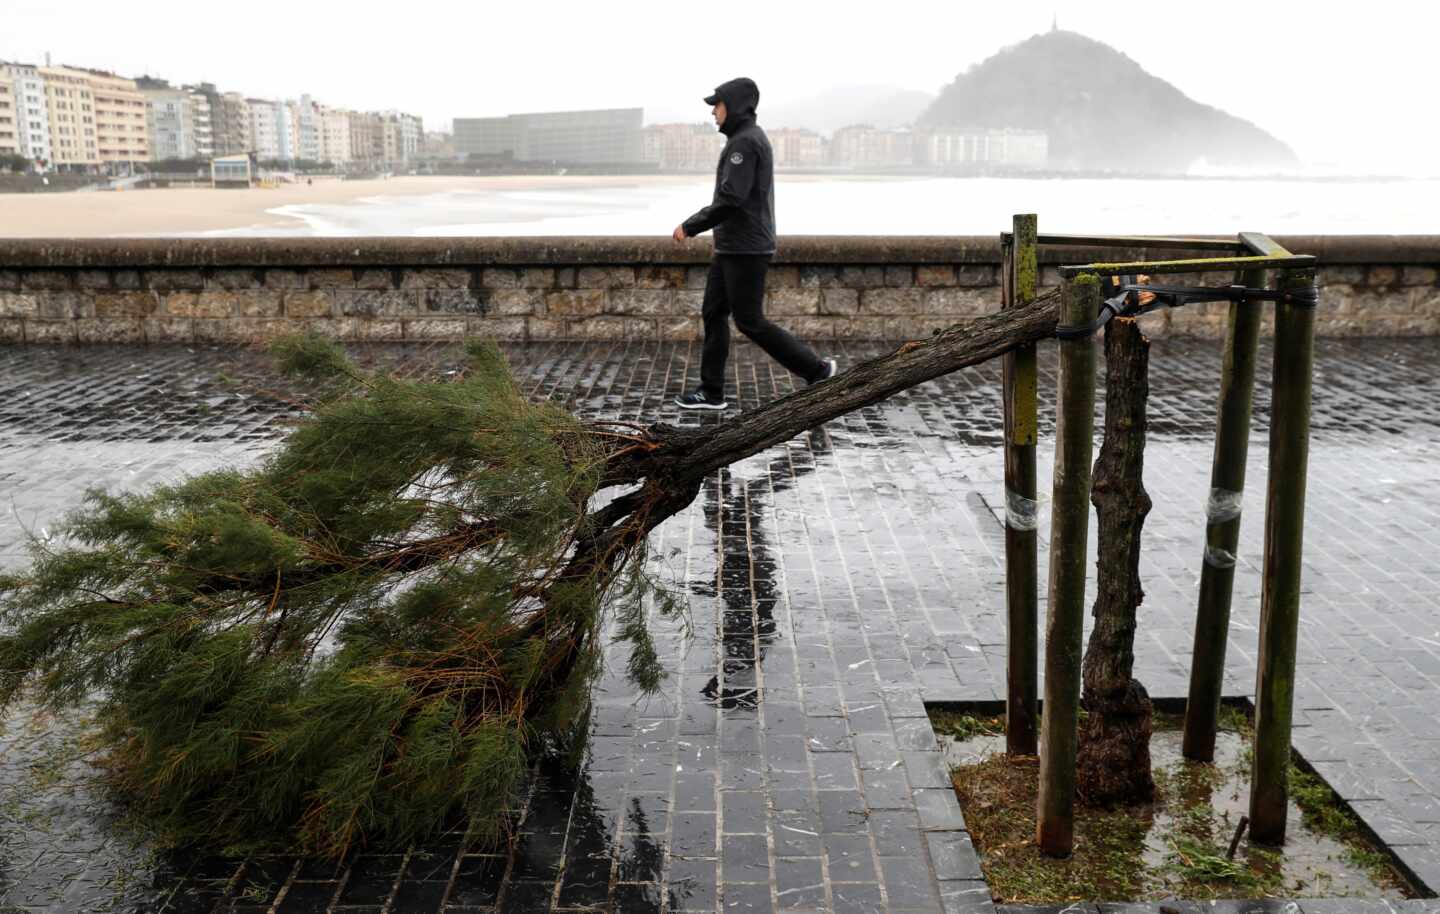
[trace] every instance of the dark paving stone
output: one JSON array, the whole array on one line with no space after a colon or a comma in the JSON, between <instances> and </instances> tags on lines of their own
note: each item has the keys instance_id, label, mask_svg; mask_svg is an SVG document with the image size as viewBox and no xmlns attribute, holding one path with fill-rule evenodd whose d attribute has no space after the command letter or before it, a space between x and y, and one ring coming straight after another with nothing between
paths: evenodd
<instances>
[{"instance_id":1,"label":"dark paving stone","mask_svg":"<svg viewBox=\"0 0 1440 914\"><path fill-rule=\"evenodd\" d=\"M818 811L813 808L775 810L770 825L775 854L780 857L794 857L817 856L821 853L821 829Z\"/></svg>"},{"instance_id":2,"label":"dark paving stone","mask_svg":"<svg viewBox=\"0 0 1440 914\"><path fill-rule=\"evenodd\" d=\"M876 810L869 815L869 831L874 835L876 848L880 856L915 856L923 853L923 844L920 824L917 815L910 811Z\"/></svg>"},{"instance_id":3,"label":"dark paving stone","mask_svg":"<svg viewBox=\"0 0 1440 914\"><path fill-rule=\"evenodd\" d=\"M777 859L775 865L775 877L777 898L781 910L810 909L822 909L826 903L826 886L822 874L821 859L817 858L795 858Z\"/></svg>"},{"instance_id":4,"label":"dark paving stone","mask_svg":"<svg viewBox=\"0 0 1440 914\"><path fill-rule=\"evenodd\" d=\"M823 834L856 833L864 831L867 814L864 798L858 791L846 790L822 790L817 793L818 798L821 830Z\"/></svg>"},{"instance_id":5,"label":"dark paving stone","mask_svg":"<svg viewBox=\"0 0 1440 914\"><path fill-rule=\"evenodd\" d=\"M402 880L396 888L394 896L391 901L390 911L394 914L428 914L439 911L449 887L448 882L432 881L418 881Z\"/></svg>"},{"instance_id":6,"label":"dark paving stone","mask_svg":"<svg viewBox=\"0 0 1440 914\"><path fill-rule=\"evenodd\" d=\"M942 881L951 880L976 880L982 878L979 858L967 832L932 832L925 835L936 878Z\"/></svg>"},{"instance_id":7,"label":"dark paving stone","mask_svg":"<svg viewBox=\"0 0 1440 914\"><path fill-rule=\"evenodd\" d=\"M496 909L499 914L535 914L535 912L547 912L551 910L554 887L554 881L512 881L507 883L506 889Z\"/></svg>"},{"instance_id":8,"label":"dark paving stone","mask_svg":"<svg viewBox=\"0 0 1440 914\"><path fill-rule=\"evenodd\" d=\"M404 872L403 881L448 881L453 873L459 852L459 848L444 848L427 847L411 854Z\"/></svg>"},{"instance_id":9,"label":"dark paving stone","mask_svg":"<svg viewBox=\"0 0 1440 914\"><path fill-rule=\"evenodd\" d=\"M943 911L947 914L993 914L995 909L988 886L982 881L952 881L940 883Z\"/></svg>"},{"instance_id":10,"label":"dark paving stone","mask_svg":"<svg viewBox=\"0 0 1440 914\"><path fill-rule=\"evenodd\" d=\"M329 909L341 885L333 882L312 883L292 882L287 888L284 895L276 909L277 914L325 914Z\"/></svg>"},{"instance_id":11,"label":"dark paving stone","mask_svg":"<svg viewBox=\"0 0 1440 914\"><path fill-rule=\"evenodd\" d=\"M881 914L884 910L880 887L877 883L833 883L832 887L833 909L835 914Z\"/></svg>"},{"instance_id":12,"label":"dark paving stone","mask_svg":"<svg viewBox=\"0 0 1440 914\"><path fill-rule=\"evenodd\" d=\"M560 890L557 904L561 907L594 907L604 905L608 899L613 876L614 860L610 853L567 855L565 869L560 880Z\"/></svg>"},{"instance_id":13,"label":"dark paving stone","mask_svg":"<svg viewBox=\"0 0 1440 914\"><path fill-rule=\"evenodd\" d=\"M402 873L403 856L363 856L356 858L350 869L337 903L339 905L383 905L389 898Z\"/></svg>"},{"instance_id":14,"label":"dark paving stone","mask_svg":"<svg viewBox=\"0 0 1440 914\"><path fill-rule=\"evenodd\" d=\"M461 858L454 880L452 889L447 904L459 906L480 906L493 905L498 898L508 863L507 858L495 856L467 856Z\"/></svg>"},{"instance_id":15,"label":"dark paving stone","mask_svg":"<svg viewBox=\"0 0 1440 914\"><path fill-rule=\"evenodd\" d=\"M848 753L818 753L811 755L815 786L820 791L857 789L859 784L855 757Z\"/></svg>"},{"instance_id":16,"label":"dark paving stone","mask_svg":"<svg viewBox=\"0 0 1440 914\"><path fill-rule=\"evenodd\" d=\"M676 911L697 911L714 912L718 897L718 880L717 861L708 859L672 859L667 874L667 887L670 909Z\"/></svg>"},{"instance_id":17,"label":"dark paving stone","mask_svg":"<svg viewBox=\"0 0 1440 914\"><path fill-rule=\"evenodd\" d=\"M1336 899L1302 899L1297 902L1301 914L1389 914L1404 909L1396 907L1400 902L1377 899L1338 898Z\"/></svg>"},{"instance_id":18,"label":"dark paving stone","mask_svg":"<svg viewBox=\"0 0 1440 914\"><path fill-rule=\"evenodd\" d=\"M889 857L881 856L879 862L883 881L891 908L919 908L934 909L939 903L938 894L927 865L922 857L911 856L903 857Z\"/></svg>"},{"instance_id":19,"label":"dark paving stone","mask_svg":"<svg viewBox=\"0 0 1440 914\"><path fill-rule=\"evenodd\" d=\"M722 874L725 884L737 882L768 882L770 875L769 854L765 837L748 835L727 836L723 844L721 853L722 865Z\"/></svg>"},{"instance_id":20,"label":"dark paving stone","mask_svg":"<svg viewBox=\"0 0 1440 914\"><path fill-rule=\"evenodd\" d=\"M717 853L717 834L718 830L716 814L708 812L689 812L677 814L673 820L670 842L670 853L688 857L713 856Z\"/></svg>"},{"instance_id":21,"label":"dark paving stone","mask_svg":"<svg viewBox=\"0 0 1440 914\"><path fill-rule=\"evenodd\" d=\"M772 905L770 885L766 884L737 884L726 880L722 890L721 905L725 914L769 914L776 909Z\"/></svg>"},{"instance_id":22,"label":"dark paving stone","mask_svg":"<svg viewBox=\"0 0 1440 914\"><path fill-rule=\"evenodd\" d=\"M870 839L867 835L826 835L823 841L828 860L830 877L833 882L874 882L878 881Z\"/></svg>"},{"instance_id":23,"label":"dark paving stone","mask_svg":"<svg viewBox=\"0 0 1440 914\"><path fill-rule=\"evenodd\" d=\"M867 806L872 809L897 809L912 808L915 802L910 789L910 785L903 768L887 770L862 770L863 790Z\"/></svg>"},{"instance_id":24,"label":"dark paving stone","mask_svg":"<svg viewBox=\"0 0 1440 914\"><path fill-rule=\"evenodd\" d=\"M721 795L724 834L764 834L767 815L765 794L760 791L723 791Z\"/></svg>"}]
</instances>

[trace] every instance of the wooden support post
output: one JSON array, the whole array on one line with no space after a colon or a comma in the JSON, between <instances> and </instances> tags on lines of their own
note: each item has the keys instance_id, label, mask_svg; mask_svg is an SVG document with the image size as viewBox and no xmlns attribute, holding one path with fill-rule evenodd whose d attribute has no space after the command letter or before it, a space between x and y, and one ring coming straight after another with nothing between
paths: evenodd
<instances>
[{"instance_id":1,"label":"wooden support post","mask_svg":"<svg viewBox=\"0 0 1440 914\"><path fill-rule=\"evenodd\" d=\"M1045 675L1037 820L1037 844L1044 855L1059 857L1069 856L1073 845L1073 816L1087 556L1095 385L1095 342L1092 337L1059 342L1059 373L1045 654ZM1088 324L1097 315L1101 301L1099 279L1091 273L1063 281L1060 326Z\"/></svg>"},{"instance_id":2,"label":"wooden support post","mask_svg":"<svg viewBox=\"0 0 1440 914\"><path fill-rule=\"evenodd\" d=\"M1235 302L1230 305L1228 327L1221 378L1207 515L1206 545L1202 564L1183 741L1183 755L1191 761L1212 762L1222 693L1234 575L1240 528L1240 503L1245 481L1257 348L1263 305ZM1236 281L1250 288L1262 287L1265 279L1264 270L1246 270L1238 272Z\"/></svg>"},{"instance_id":3,"label":"wooden support post","mask_svg":"<svg viewBox=\"0 0 1440 914\"><path fill-rule=\"evenodd\" d=\"M1035 755L1037 751L1038 711L1038 600L1036 440L1037 412L1036 345L1030 344L1014 349L1003 358L1004 433L1005 437L1007 669L1006 748L1009 755ZM1031 303L1036 298L1038 282L1036 215L1014 215L1012 243L1007 249L1004 307L1019 307Z\"/></svg>"},{"instance_id":4,"label":"wooden support post","mask_svg":"<svg viewBox=\"0 0 1440 914\"><path fill-rule=\"evenodd\" d=\"M1297 636L1299 619L1302 545L1308 454L1315 306L1279 302L1276 312L1268 482L1265 522L1264 564L1256 690L1256 714L1249 817L1252 842L1271 845L1283 844L1285 837ZM1316 282L1314 268L1282 271L1278 284L1281 290L1306 289Z\"/></svg>"}]
</instances>

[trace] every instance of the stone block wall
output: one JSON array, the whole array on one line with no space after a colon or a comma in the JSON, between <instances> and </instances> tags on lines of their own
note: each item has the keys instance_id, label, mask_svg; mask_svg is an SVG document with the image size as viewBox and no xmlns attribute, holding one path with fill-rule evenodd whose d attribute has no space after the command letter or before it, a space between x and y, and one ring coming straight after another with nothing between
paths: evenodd
<instances>
[{"instance_id":1,"label":"stone block wall","mask_svg":"<svg viewBox=\"0 0 1440 914\"><path fill-rule=\"evenodd\" d=\"M0 241L0 343L245 343L304 329L354 341L453 340L472 334L503 340L692 340L701 337L700 313L709 255L707 243L628 238L516 239L270 239L89 241ZM785 238L769 274L766 313L798 335L812 339L912 339L999 307L1000 251L994 238L822 238ZM1318 331L1323 335L1435 334L1440 331L1440 238L1331 237L1276 239L1297 253L1317 253L1321 261L1322 301ZM1144 318L1150 335L1221 336L1228 305L1219 303L1161 312ZM1042 288L1058 284L1058 264L1185 256L1176 252L1093 248L1042 248ZM1231 273L1164 277L1175 284L1227 284Z\"/></svg>"}]
</instances>

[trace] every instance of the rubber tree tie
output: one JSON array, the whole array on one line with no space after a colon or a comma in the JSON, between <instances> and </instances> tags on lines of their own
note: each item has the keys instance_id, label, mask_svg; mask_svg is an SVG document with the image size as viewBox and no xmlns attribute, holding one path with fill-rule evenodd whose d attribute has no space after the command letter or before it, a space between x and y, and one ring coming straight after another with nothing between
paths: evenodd
<instances>
[{"instance_id":1,"label":"rubber tree tie","mask_svg":"<svg viewBox=\"0 0 1440 914\"><path fill-rule=\"evenodd\" d=\"M1234 285L1214 287L1194 286L1163 286L1128 283L1121 286L1118 294L1104 301L1095 320L1082 325L1058 325L1054 332L1055 337L1062 340L1082 339L1091 336L1105 326L1114 316L1135 316L1149 312L1161 307L1178 307L1197 302L1227 301L1244 303L1269 301L1307 307L1317 307L1319 299L1318 287L1314 284L1301 288L1284 290L1273 290ZM1153 293L1154 299L1142 305L1139 300L1141 292Z\"/></svg>"}]
</instances>

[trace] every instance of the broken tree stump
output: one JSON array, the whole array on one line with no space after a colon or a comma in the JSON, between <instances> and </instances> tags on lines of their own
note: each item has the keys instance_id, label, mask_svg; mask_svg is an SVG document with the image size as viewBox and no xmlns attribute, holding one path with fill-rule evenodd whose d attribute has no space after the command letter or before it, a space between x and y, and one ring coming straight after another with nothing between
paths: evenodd
<instances>
[{"instance_id":1,"label":"broken tree stump","mask_svg":"<svg viewBox=\"0 0 1440 914\"><path fill-rule=\"evenodd\" d=\"M1097 566L1097 594L1093 609L1094 625L1083 662L1083 705L1088 713L1080 731L1077 764L1077 788L1081 797L1093 806L1149 801L1155 796L1149 749L1152 726L1152 706L1146 689L1133 676L1134 646L1138 607L1143 600L1139 564L1143 523L1153 504L1143 485L1149 344L1133 318L1116 318L1109 324L1104 341L1107 364L1104 439L1093 473L1092 499L1098 515Z\"/></svg>"}]
</instances>

